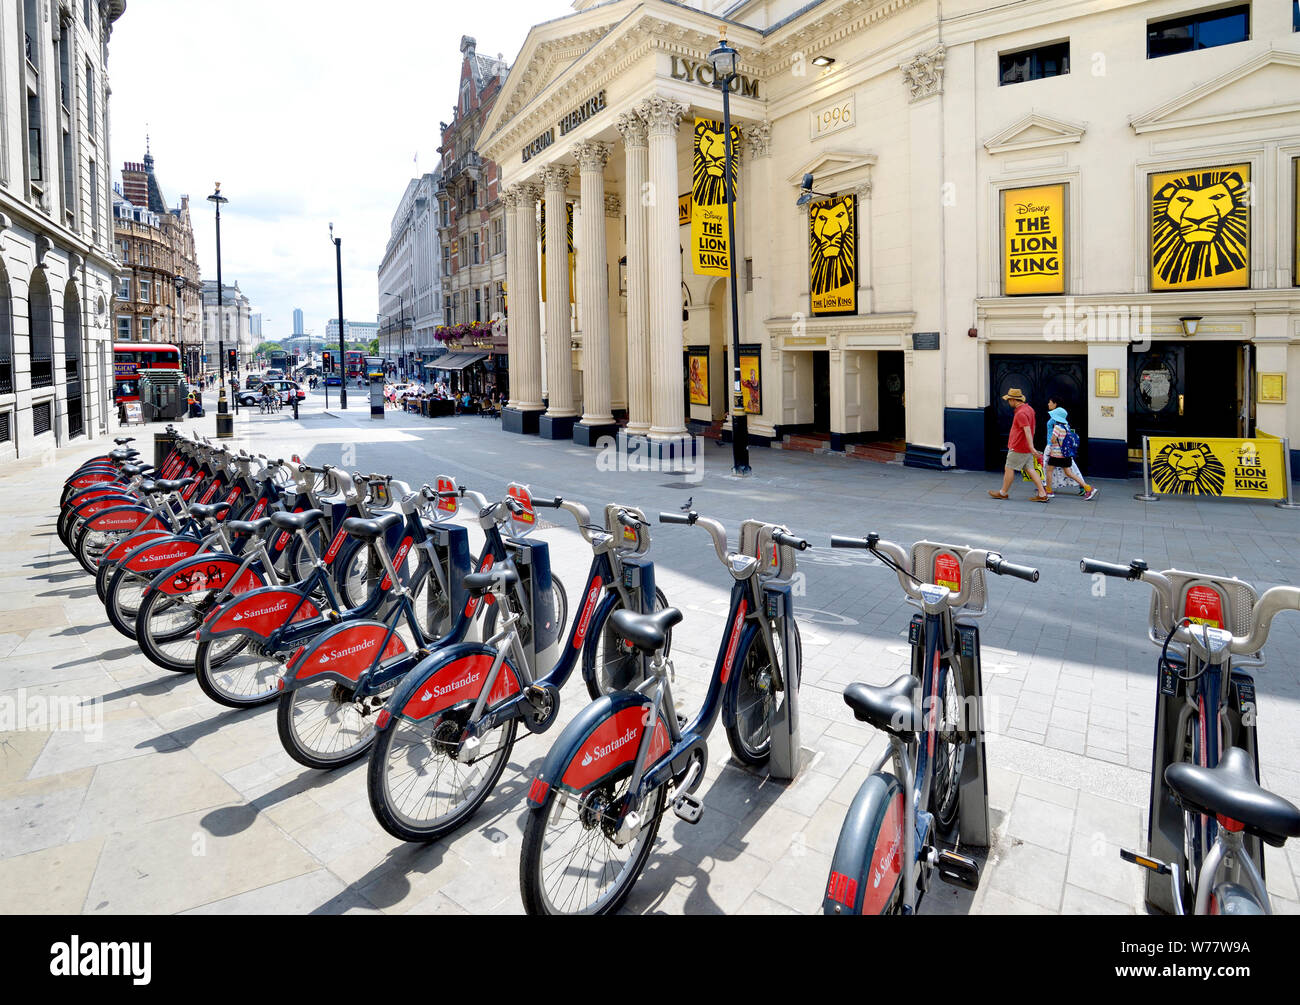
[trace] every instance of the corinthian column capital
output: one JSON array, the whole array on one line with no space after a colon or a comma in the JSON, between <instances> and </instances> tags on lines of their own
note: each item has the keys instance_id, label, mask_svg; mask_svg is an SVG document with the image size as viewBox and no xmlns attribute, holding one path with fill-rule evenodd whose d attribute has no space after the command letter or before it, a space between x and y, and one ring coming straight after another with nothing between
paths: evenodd
<instances>
[{"instance_id":1,"label":"corinthian column capital","mask_svg":"<svg viewBox=\"0 0 1300 1005\"><path fill-rule=\"evenodd\" d=\"M647 123L636 111L621 112L616 121L616 126L622 137L626 147L645 147L647 143Z\"/></svg>"},{"instance_id":2,"label":"corinthian column capital","mask_svg":"<svg viewBox=\"0 0 1300 1005\"><path fill-rule=\"evenodd\" d=\"M542 186L546 193L558 192L563 194L567 188L570 176L569 170L566 166L558 164L551 164L543 168L541 172Z\"/></svg>"},{"instance_id":3,"label":"corinthian column capital","mask_svg":"<svg viewBox=\"0 0 1300 1005\"><path fill-rule=\"evenodd\" d=\"M603 172L610 156L611 148L609 144L597 141L586 141L575 145L574 154L582 172L592 171Z\"/></svg>"},{"instance_id":4,"label":"corinthian column capital","mask_svg":"<svg viewBox=\"0 0 1300 1005\"><path fill-rule=\"evenodd\" d=\"M637 112L647 122L647 131L650 136L676 135L682 118L687 112L687 107L675 99L659 95L654 95L644 100L637 108Z\"/></svg>"}]
</instances>

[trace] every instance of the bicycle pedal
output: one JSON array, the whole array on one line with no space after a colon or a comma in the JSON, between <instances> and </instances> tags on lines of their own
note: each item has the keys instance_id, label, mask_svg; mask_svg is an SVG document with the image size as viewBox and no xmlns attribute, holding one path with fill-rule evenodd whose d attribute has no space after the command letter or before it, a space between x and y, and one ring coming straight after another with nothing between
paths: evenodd
<instances>
[{"instance_id":1,"label":"bicycle pedal","mask_svg":"<svg viewBox=\"0 0 1300 1005\"><path fill-rule=\"evenodd\" d=\"M1172 868L1166 863L1160 860L1138 854L1121 848L1120 853L1121 858L1125 861L1161 875L1168 875Z\"/></svg>"},{"instance_id":2,"label":"bicycle pedal","mask_svg":"<svg viewBox=\"0 0 1300 1005\"><path fill-rule=\"evenodd\" d=\"M326 618L332 623L339 623L340 619L340 615L338 611L330 609L326 613Z\"/></svg>"},{"instance_id":3,"label":"bicycle pedal","mask_svg":"<svg viewBox=\"0 0 1300 1005\"><path fill-rule=\"evenodd\" d=\"M525 698L528 702L536 707L544 704L548 694L544 688L536 684L530 684L525 689L524 694Z\"/></svg>"},{"instance_id":4,"label":"bicycle pedal","mask_svg":"<svg viewBox=\"0 0 1300 1005\"><path fill-rule=\"evenodd\" d=\"M973 859L948 850L939 852L936 863L939 878L947 884L973 891L977 889L979 884L979 866Z\"/></svg>"},{"instance_id":5,"label":"bicycle pedal","mask_svg":"<svg viewBox=\"0 0 1300 1005\"><path fill-rule=\"evenodd\" d=\"M676 816L686 822L694 824L700 820L703 812L703 805L701 801L691 794L682 794L675 798L673 804L673 810Z\"/></svg>"}]
</instances>

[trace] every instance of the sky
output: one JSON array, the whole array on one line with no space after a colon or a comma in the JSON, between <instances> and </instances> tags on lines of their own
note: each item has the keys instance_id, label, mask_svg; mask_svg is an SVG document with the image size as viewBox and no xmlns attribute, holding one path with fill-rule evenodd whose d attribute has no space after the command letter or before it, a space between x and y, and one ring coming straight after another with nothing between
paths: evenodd
<instances>
[{"instance_id":1,"label":"sky","mask_svg":"<svg viewBox=\"0 0 1300 1005\"><path fill-rule=\"evenodd\" d=\"M216 279L214 204L205 201L218 180L229 202L222 207L222 279L248 296L268 339L292 333L292 309L302 307L305 329L323 336L327 319L337 316L336 268L328 224L342 240L344 314L349 320L375 321L378 304L377 273L398 204L410 179L438 166L439 122L450 119L457 96L463 34L476 38L479 52L513 62L532 24L572 13L569 0L483 0L459 4L441 0L221 0L129 0L109 42L109 64L112 181L120 184L122 163L143 160L147 133L158 182L170 209L188 194L202 279Z\"/></svg>"}]
</instances>

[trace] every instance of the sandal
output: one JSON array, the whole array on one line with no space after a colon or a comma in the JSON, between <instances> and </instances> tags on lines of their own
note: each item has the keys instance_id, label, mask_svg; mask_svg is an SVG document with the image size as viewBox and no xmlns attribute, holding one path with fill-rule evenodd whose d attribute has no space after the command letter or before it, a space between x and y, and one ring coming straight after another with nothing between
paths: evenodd
<instances>
[{"instance_id":1,"label":"sandal","mask_svg":"<svg viewBox=\"0 0 1300 1005\"><path fill-rule=\"evenodd\" d=\"M993 498L1003 500L1009 499L1009 495L991 490L988 490L988 494Z\"/></svg>"},{"instance_id":2,"label":"sandal","mask_svg":"<svg viewBox=\"0 0 1300 1005\"><path fill-rule=\"evenodd\" d=\"M1051 496L1047 495L1039 495L1032 497L1032 501L1040 503L1047 503L1051 501Z\"/></svg>"}]
</instances>

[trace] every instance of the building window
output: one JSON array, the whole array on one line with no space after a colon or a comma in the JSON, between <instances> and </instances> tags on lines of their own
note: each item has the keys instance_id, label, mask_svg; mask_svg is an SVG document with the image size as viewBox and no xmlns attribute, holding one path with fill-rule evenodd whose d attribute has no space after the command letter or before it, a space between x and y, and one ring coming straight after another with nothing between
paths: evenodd
<instances>
[{"instance_id":1,"label":"building window","mask_svg":"<svg viewBox=\"0 0 1300 1005\"><path fill-rule=\"evenodd\" d=\"M33 406L33 435L41 435L50 431L52 427L52 411L51 402L47 400Z\"/></svg>"},{"instance_id":2,"label":"building window","mask_svg":"<svg viewBox=\"0 0 1300 1005\"><path fill-rule=\"evenodd\" d=\"M31 339L31 388L50 387L53 383L53 330L51 302L48 284L41 269L33 271L28 291L29 311L29 328Z\"/></svg>"},{"instance_id":3,"label":"building window","mask_svg":"<svg viewBox=\"0 0 1300 1005\"><path fill-rule=\"evenodd\" d=\"M23 0L24 14L25 48L26 59L36 70L40 69L39 21L38 4L37 0Z\"/></svg>"},{"instance_id":4,"label":"building window","mask_svg":"<svg viewBox=\"0 0 1300 1005\"><path fill-rule=\"evenodd\" d=\"M999 86L1069 74L1069 44L1069 40L1010 53L999 55Z\"/></svg>"},{"instance_id":5,"label":"building window","mask_svg":"<svg viewBox=\"0 0 1300 1005\"><path fill-rule=\"evenodd\" d=\"M497 217L492 222L492 256L495 257L500 255L503 251L503 221L501 217Z\"/></svg>"},{"instance_id":6,"label":"building window","mask_svg":"<svg viewBox=\"0 0 1300 1005\"><path fill-rule=\"evenodd\" d=\"M151 341L151 325L152 319L148 318L140 318L141 336L142 341Z\"/></svg>"},{"instance_id":7,"label":"building window","mask_svg":"<svg viewBox=\"0 0 1300 1005\"><path fill-rule=\"evenodd\" d=\"M65 22L62 26L61 38L55 43L58 50L60 83L60 98L63 109L70 112L72 106L71 89L71 66L70 25Z\"/></svg>"},{"instance_id":8,"label":"building window","mask_svg":"<svg viewBox=\"0 0 1300 1005\"><path fill-rule=\"evenodd\" d=\"M450 247L447 245L443 245L442 250L442 271L444 275L450 275Z\"/></svg>"},{"instance_id":9,"label":"building window","mask_svg":"<svg viewBox=\"0 0 1300 1005\"><path fill-rule=\"evenodd\" d=\"M11 412L0 413L0 442L11 442Z\"/></svg>"},{"instance_id":10,"label":"building window","mask_svg":"<svg viewBox=\"0 0 1300 1005\"><path fill-rule=\"evenodd\" d=\"M40 102L38 96L34 94L29 94L27 100L28 121L27 126L29 178L32 183L43 181L42 135Z\"/></svg>"},{"instance_id":11,"label":"building window","mask_svg":"<svg viewBox=\"0 0 1300 1005\"><path fill-rule=\"evenodd\" d=\"M1149 23L1147 31L1147 57L1154 58L1249 40L1250 4L1240 5Z\"/></svg>"},{"instance_id":12,"label":"building window","mask_svg":"<svg viewBox=\"0 0 1300 1005\"><path fill-rule=\"evenodd\" d=\"M124 277L119 280L119 284L117 294L117 298L121 300L130 300L130 278Z\"/></svg>"},{"instance_id":13,"label":"building window","mask_svg":"<svg viewBox=\"0 0 1300 1005\"><path fill-rule=\"evenodd\" d=\"M451 296L444 296L443 312L444 318L444 326L450 326L452 323L452 315Z\"/></svg>"},{"instance_id":14,"label":"building window","mask_svg":"<svg viewBox=\"0 0 1300 1005\"><path fill-rule=\"evenodd\" d=\"M94 72L92 64L87 60L86 69L86 100L88 132L92 143L96 136L95 122L95 101Z\"/></svg>"},{"instance_id":15,"label":"building window","mask_svg":"<svg viewBox=\"0 0 1300 1005\"><path fill-rule=\"evenodd\" d=\"M131 338L131 316L119 315L116 319L117 338L121 341L129 341Z\"/></svg>"},{"instance_id":16,"label":"building window","mask_svg":"<svg viewBox=\"0 0 1300 1005\"><path fill-rule=\"evenodd\" d=\"M1300 0L1293 0L1293 31L1300 32Z\"/></svg>"},{"instance_id":17,"label":"building window","mask_svg":"<svg viewBox=\"0 0 1300 1005\"><path fill-rule=\"evenodd\" d=\"M143 303L151 303L151 281L141 279L138 284L140 289L140 301Z\"/></svg>"},{"instance_id":18,"label":"building window","mask_svg":"<svg viewBox=\"0 0 1300 1005\"><path fill-rule=\"evenodd\" d=\"M7 273L0 267L0 394L8 394L14 391L13 370L12 303Z\"/></svg>"},{"instance_id":19,"label":"building window","mask_svg":"<svg viewBox=\"0 0 1300 1005\"><path fill-rule=\"evenodd\" d=\"M480 237L477 231L472 236L472 264L476 265L480 264Z\"/></svg>"},{"instance_id":20,"label":"building window","mask_svg":"<svg viewBox=\"0 0 1300 1005\"><path fill-rule=\"evenodd\" d=\"M482 305L481 290L475 287L474 294L474 321L479 323L482 319L481 314Z\"/></svg>"},{"instance_id":21,"label":"building window","mask_svg":"<svg viewBox=\"0 0 1300 1005\"><path fill-rule=\"evenodd\" d=\"M96 162L92 159L89 163L90 187L90 204L92 240L97 243L98 238L99 210L98 176Z\"/></svg>"},{"instance_id":22,"label":"building window","mask_svg":"<svg viewBox=\"0 0 1300 1005\"><path fill-rule=\"evenodd\" d=\"M76 176L71 133L65 129L62 133L63 182L65 214L71 222L75 222L75 194Z\"/></svg>"},{"instance_id":23,"label":"building window","mask_svg":"<svg viewBox=\"0 0 1300 1005\"><path fill-rule=\"evenodd\" d=\"M441 222L441 226L445 227L449 226L449 201L445 199L440 200Z\"/></svg>"}]
</instances>

